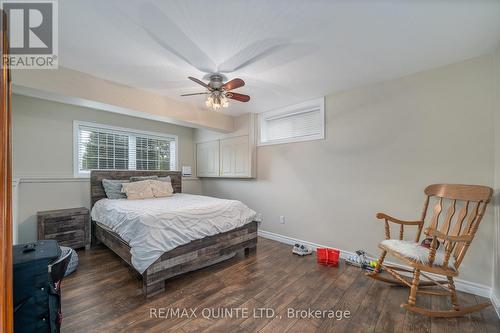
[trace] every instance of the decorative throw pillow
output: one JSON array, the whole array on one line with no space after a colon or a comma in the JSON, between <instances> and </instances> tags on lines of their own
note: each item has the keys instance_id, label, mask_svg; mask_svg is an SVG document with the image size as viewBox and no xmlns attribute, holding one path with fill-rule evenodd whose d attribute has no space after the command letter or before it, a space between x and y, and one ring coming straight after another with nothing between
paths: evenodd
<instances>
[{"instance_id":1,"label":"decorative throw pillow","mask_svg":"<svg viewBox=\"0 0 500 333\"><path fill-rule=\"evenodd\" d=\"M127 183L122 184L122 190L126 195L128 199L141 199L154 198L153 194L149 180L142 180L144 181L139 181Z\"/></svg>"},{"instance_id":2,"label":"decorative throw pillow","mask_svg":"<svg viewBox=\"0 0 500 333\"><path fill-rule=\"evenodd\" d=\"M125 194L121 192L123 183L129 183L129 181L127 180L113 180L103 179L102 182L107 198L112 199L125 199L127 198Z\"/></svg>"},{"instance_id":3,"label":"decorative throw pillow","mask_svg":"<svg viewBox=\"0 0 500 333\"><path fill-rule=\"evenodd\" d=\"M152 176L134 176L130 177L130 182L135 182L147 180L157 180L158 178L158 176L154 175Z\"/></svg>"},{"instance_id":4,"label":"decorative throw pillow","mask_svg":"<svg viewBox=\"0 0 500 333\"><path fill-rule=\"evenodd\" d=\"M171 182L155 180L149 180L149 181L154 197L158 198L159 197L168 197L173 195L173 189L171 183Z\"/></svg>"}]
</instances>

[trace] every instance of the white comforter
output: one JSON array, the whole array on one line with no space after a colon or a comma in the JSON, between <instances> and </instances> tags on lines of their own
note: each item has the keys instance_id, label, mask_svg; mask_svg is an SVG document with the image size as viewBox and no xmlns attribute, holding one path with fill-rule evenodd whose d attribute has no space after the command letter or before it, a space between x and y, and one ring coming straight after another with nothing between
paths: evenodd
<instances>
[{"instance_id":1,"label":"white comforter","mask_svg":"<svg viewBox=\"0 0 500 333\"><path fill-rule=\"evenodd\" d=\"M243 226L256 218L257 213L239 201L219 199L211 197L178 193L171 197L139 200L115 199L103 199L96 202L91 213L92 219L115 232L131 246L132 264L141 274L165 252L194 240L221 233Z\"/></svg>"}]
</instances>

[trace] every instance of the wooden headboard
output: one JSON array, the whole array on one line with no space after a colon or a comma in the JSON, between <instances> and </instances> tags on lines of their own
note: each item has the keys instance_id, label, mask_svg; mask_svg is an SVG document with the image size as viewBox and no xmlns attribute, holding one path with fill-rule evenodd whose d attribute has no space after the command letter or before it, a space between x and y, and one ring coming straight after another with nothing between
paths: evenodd
<instances>
[{"instance_id":1,"label":"wooden headboard","mask_svg":"<svg viewBox=\"0 0 500 333\"><path fill-rule=\"evenodd\" d=\"M119 180L129 180L130 177L137 176L154 176L163 177L170 176L174 193L179 193L182 191L181 178L181 171L152 171L142 170L138 171L134 170L92 170L90 178L90 187L91 209L97 201L106 197L106 196L102 182L103 179Z\"/></svg>"}]
</instances>

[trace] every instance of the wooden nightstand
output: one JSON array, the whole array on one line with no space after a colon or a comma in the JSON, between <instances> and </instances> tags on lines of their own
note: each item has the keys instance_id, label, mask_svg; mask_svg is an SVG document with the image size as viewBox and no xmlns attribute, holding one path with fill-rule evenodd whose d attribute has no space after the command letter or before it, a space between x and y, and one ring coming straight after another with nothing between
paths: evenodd
<instances>
[{"instance_id":1,"label":"wooden nightstand","mask_svg":"<svg viewBox=\"0 0 500 333\"><path fill-rule=\"evenodd\" d=\"M86 249L90 249L90 235L89 212L87 208L82 207L76 208L46 211L37 212L38 228L38 239L44 239L57 240L60 245L70 247L74 249L85 247Z\"/></svg>"}]
</instances>

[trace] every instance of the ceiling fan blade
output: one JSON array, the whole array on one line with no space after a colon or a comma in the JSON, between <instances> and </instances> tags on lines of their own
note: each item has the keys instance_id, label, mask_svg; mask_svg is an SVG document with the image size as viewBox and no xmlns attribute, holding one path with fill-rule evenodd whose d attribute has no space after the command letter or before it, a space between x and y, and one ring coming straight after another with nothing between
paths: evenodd
<instances>
[{"instance_id":1,"label":"ceiling fan blade","mask_svg":"<svg viewBox=\"0 0 500 333\"><path fill-rule=\"evenodd\" d=\"M175 23L167 16L163 10L151 2L147 2L139 8L140 23L145 32L162 47L187 63L200 71L207 73L213 72L216 68L215 64L205 52Z\"/></svg>"},{"instance_id":2,"label":"ceiling fan blade","mask_svg":"<svg viewBox=\"0 0 500 333\"><path fill-rule=\"evenodd\" d=\"M193 77L189 77L187 78L191 80L196 83L197 83L210 90L211 91L213 90L209 85L198 79Z\"/></svg>"},{"instance_id":3,"label":"ceiling fan blade","mask_svg":"<svg viewBox=\"0 0 500 333\"><path fill-rule=\"evenodd\" d=\"M238 78L235 78L225 83L221 88L227 91L228 91L241 87L245 85L245 83L242 79Z\"/></svg>"},{"instance_id":4,"label":"ceiling fan blade","mask_svg":"<svg viewBox=\"0 0 500 333\"><path fill-rule=\"evenodd\" d=\"M291 43L288 40L276 38L269 38L271 39L266 39L255 42L249 45L238 52L218 66L217 71L224 73L230 73L252 64L268 56L281 50Z\"/></svg>"},{"instance_id":5,"label":"ceiling fan blade","mask_svg":"<svg viewBox=\"0 0 500 333\"><path fill-rule=\"evenodd\" d=\"M250 100L250 96L247 95L230 92L226 94L227 98L233 99L242 102L247 102Z\"/></svg>"},{"instance_id":6,"label":"ceiling fan blade","mask_svg":"<svg viewBox=\"0 0 500 333\"><path fill-rule=\"evenodd\" d=\"M182 96L187 96L200 95L204 95L209 93L207 92L204 92L200 93L192 93L179 95Z\"/></svg>"}]
</instances>

